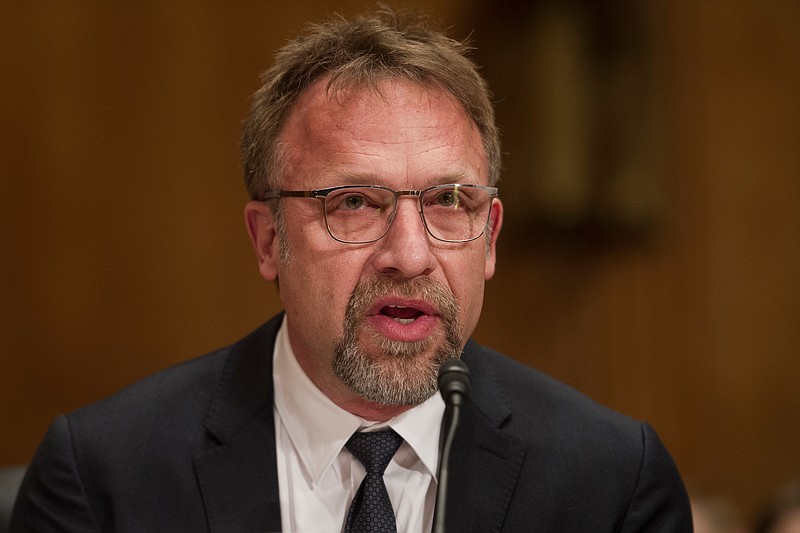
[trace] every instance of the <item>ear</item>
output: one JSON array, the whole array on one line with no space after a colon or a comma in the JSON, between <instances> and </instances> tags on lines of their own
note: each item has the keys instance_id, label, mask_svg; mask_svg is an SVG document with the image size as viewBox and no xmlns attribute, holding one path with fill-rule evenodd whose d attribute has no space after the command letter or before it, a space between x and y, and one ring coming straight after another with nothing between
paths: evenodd
<instances>
[{"instance_id":1,"label":"ear","mask_svg":"<svg viewBox=\"0 0 800 533\"><path fill-rule=\"evenodd\" d=\"M259 270L262 276L269 281L273 281L277 278L279 262L279 249L276 224L272 212L263 202L251 201L246 204L244 212L247 229L257 257Z\"/></svg>"},{"instance_id":2,"label":"ear","mask_svg":"<svg viewBox=\"0 0 800 533\"><path fill-rule=\"evenodd\" d=\"M485 279L488 280L492 278L494 274L496 265L496 246L502 225L503 221L503 207L502 202L496 198L493 201L490 217L489 228L491 229L487 249L487 256L485 264Z\"/></svg>"}]
</instances>

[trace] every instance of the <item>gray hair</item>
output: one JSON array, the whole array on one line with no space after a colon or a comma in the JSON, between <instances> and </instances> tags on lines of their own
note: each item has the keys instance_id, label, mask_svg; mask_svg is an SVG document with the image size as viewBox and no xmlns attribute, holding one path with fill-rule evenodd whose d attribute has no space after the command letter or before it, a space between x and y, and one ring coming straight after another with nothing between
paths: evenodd
<instances>
[{"instance_id":1,"label":"gray hair","mask_svg":"<svg viewBox=\"0 0 800 533\"><path fill-rule=\"evenodd\" d=\"M467 55L471 48L467 43L454 40L439 31L430 28L424 15L415 11L396 12L382 5L376 12L358 17L351 21L338 16L325 23L310 25L307 33L289 42L277 53L273 66L262 74L262 86L253 96L250 113L243 130L241 146L245 182L251 199L259 199L267 189L277 188L281 162L280 132L296 99L318 78L329 74L328 91L364 86L377 89L381 81L394 78L406 79L424 86L439 87L449 92L459 102L480 132L487 159L490 185L495 185L499 178L501 159L500 141L489 90L476 65Z\"/></svg>"}]
</instances>

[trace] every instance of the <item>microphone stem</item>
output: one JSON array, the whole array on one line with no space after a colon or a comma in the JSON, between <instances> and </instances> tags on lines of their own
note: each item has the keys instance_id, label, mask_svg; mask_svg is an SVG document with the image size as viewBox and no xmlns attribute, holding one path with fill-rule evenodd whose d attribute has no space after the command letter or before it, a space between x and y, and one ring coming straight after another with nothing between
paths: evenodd
<instances>
[{"instance_id":1,"label":"microphone stem","mask_svg":"<svg viewBox=\"0 0 800 533\"><path fill-rule=\"evenodd\" d=\"M434 513L434 520L433 533L445 533L445 522L447 489L449 472L448 468L449 462L450 451L458 424L460 415L460 402L454 402L450 404L451 410L451 415L441 453L438 468L438 483L435 508Z\"/></svg>"}]
</instances>

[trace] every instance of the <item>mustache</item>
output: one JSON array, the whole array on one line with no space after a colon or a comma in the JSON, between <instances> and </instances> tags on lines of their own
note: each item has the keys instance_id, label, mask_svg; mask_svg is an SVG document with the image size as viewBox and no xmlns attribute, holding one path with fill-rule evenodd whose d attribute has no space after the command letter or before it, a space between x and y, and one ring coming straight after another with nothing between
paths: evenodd
<instances>
[{"instance_id":1,"label":"mustache","mask_svg":"<svg viewBox=\"0 0 800 533\"><path fill-rule=\"evenodd\" d=\"M379 276L360 281L351 294L346 310L346 320L351 321L358 321L364 317L370 305L378 299L388 296L396 296L411 299L419 299L434 305L441 319L447 322L455 323L459 315L459 308L455 295L445 284L431 278L421 278L403 279L391 276Z\"/></svg>"}]
</instances>

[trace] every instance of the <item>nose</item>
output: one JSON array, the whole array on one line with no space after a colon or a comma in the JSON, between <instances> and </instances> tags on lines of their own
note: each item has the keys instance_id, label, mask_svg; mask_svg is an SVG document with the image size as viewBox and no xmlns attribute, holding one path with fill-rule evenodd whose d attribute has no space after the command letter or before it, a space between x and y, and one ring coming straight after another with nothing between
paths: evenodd
<instances>
[{"instance_id":1,"label":"nose","mask_svg":"<svg viewBox=\"0 0 800 533\"><path fill-rule=\"evenodd\" d=\"M397 208L394 219L386 235L378 242L379 248L374 257L374 265L379 272L398 275L408 278L429 274L435 269L436 263L435 257L431 248L431 238L426 229L419 208L419 198L407 197L401 197L398 201Z\"/></svg>"}]
</instances>

